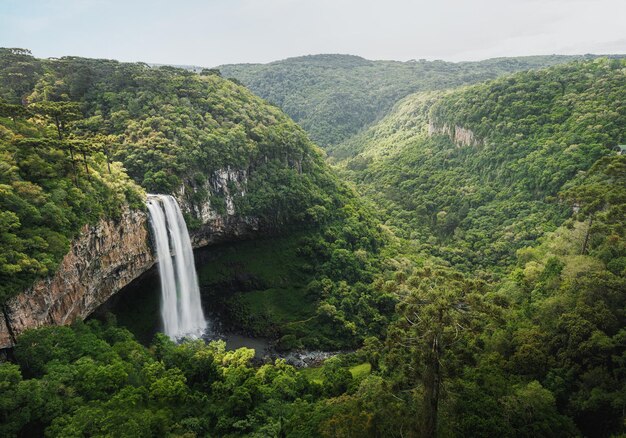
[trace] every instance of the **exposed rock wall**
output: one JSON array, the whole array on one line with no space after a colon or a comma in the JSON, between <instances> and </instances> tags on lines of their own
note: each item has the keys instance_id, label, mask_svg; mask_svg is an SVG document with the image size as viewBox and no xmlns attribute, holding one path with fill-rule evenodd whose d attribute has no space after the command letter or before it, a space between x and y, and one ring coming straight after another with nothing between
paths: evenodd
<instances>
[{"instance_id":1,"label":"exposed rock wall","mask_svg":"<svg viewBox=\"0 0 626 438\"><path fill-rule=\"evenodd\" d=\"M58 325L70 323L77 318L84 318L114 294L152 266L155 262L149 239L146 214L140 211L126 210L118 220L102 220L96 225L85 225L78 236L72 243L69 252L63 259L55 275L39 281L23 293L11 299L6 303L0 316L0 348L10 347L15 342L12 338L27 329L52 324Z\"/></svg>"},{"instance_id":2,"label":"exposed rock wall","mask_svg":"<svg viewBox=\"0 0 626 438\"><path fill-rule=\"evenodd\" d=\"M85 318L117 292L154 265L155 259L151 246L147 216L145 212L126 210L118 220L102 220L96 225L84 226L79 235L72 243L71 247L54 276L39 281L29 289L8 301L5 306L0 306L0 349L11 347L14 343L14 338L26 329L47 325L69 324L78 318ZM190 235L194 248L251 237L260 231L259 219L236 215L234 197L246 195L247 171L227 168L213 173L200 188L189 185L180 189L176 196L182 211L198 219L202 225L191 231ZM219 212L210 202L211 197L217 195L226 201L226 211ZM211 196L207 199L194 203L194 192L201 189Z\"/></svg>"},{"instance_id":3,"label":"exposed rock wall","mask_svg":"<svg viewBox=\"0 0 626 438\"><path fill-rule=\"evenodd\" d=\"M474 132L469 129L456 125L453 127L445 123L439 125L430 119L428 127L428 131L429 135L442 134L447 135L458 147L469 146L475 146L483 143L475 136Z\"/></svg>"},{"instance_id":4,"label":"exposed rock wall","mask_svg":"<svg viewBox=\"0 0 626 438\"><path fill-rule=\"evenodd\" d=\"M235 208L235 197L241 197L246 196L248 173L247 169L233 169L229 167L214 172L200 185L192 181L182 187L176 196L183 212L200 220L201 224L199 228L192 230L190 234L193 246L197 248L221 242L241 239L250 237L260 231L260 223L258 218L244 217L238 214ZM206 200L194 201L194 196L198 191L222 198L225 204L225 211L219 212L215 206L211 204L210 197Z\"/></svg>"},{"instance_id":5,"label":"exposed rock wall","mask_svg":"<svg viewBox=\"0 0 626 438\"><path fill-rule=\"evenodd\" d=\"M190 236L193 248L198 248L219 243L245 239L252 237L260 232L260 224L258 218L248 218L236 216L227 216L221 215L204 223L201 227L191 232Z\"/></svg>"}]
</instances>

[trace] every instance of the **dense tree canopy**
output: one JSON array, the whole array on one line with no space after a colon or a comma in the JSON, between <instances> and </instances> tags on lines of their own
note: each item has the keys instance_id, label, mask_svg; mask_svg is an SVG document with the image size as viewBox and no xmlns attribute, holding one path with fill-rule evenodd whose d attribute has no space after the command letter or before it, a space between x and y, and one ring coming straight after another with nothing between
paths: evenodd
<instances>
[{"instance_id":1,"label":"dense tree canopy","mask_svg":"<svg viewBox=\"0 0 626 438\"><path fill-rule=\"evenodd\" d=\"M343 174L358 183L361 191L369 195L385 208L388 221L401 236L422 242L423 248L462 269L499 269L511 263L517 249L531 244L546 232L554 230L572 211L572 205L561 202L557 194L577 172L587 170L601 157L611 153L614 146L626 139L626 79L623 61L602 59L590 62L574 63L534 72L521 73L494 81L442 94L418 94L403 100L383 121L341 146Z\"/></svg>"},{"instance_id":2,"label":"dense tree canopy","mask_svg":"<svg viewBox=\"0 0 626 438\"><path fill-rule=\"evenodd\" d=\"M0 118L0 249L0 302L30 286L34 280L54 273L58 264L69 248L70 241L84 224L93 223L103 217L118 217L124 207L143 208L144 191L131 181L118 162L109 167L102 152L95 152L86 159L80 159L72 152L78 148L74 140L63 140L47 135L45 127L24 119L26 115L11 123L8 118Z\"/></svg>"},{"instance_id":3,"label":"dense tree canopy","mask_svg":"<svg viewBox=\"0 0 626 438\"><path fill-rule=\"evenodd\" d=\"M2 183L7 186L1 199L4 227L0 239L4 249L0 263L3 281L0 302L23 289L35 279L52 273L82 225L118 213L124 203L141 209L143 191L184 194L192 204L209 204L219 213L226 213L226 193L232 193L233 209L240 216L257 218L263 227L281 233L295 225L336 229L338 220L355 223L348 245L376 251L379 232L371 221L356 222L368 215L352 191L339 182L324 162L319 150L309 141L305 133L277 108L269 105L242 87L215 74L197 74L169 67L152 68L144 64L131 64L71 57L46 60L34 59L26 50L0 49L0 71L7 77L0 81L0 92L7 100L0 103L0 149L6 157ZM231 170L245 174L244 188L215 187L214 174ZM199 218L188 216L189 227L198 226ZM356 272L350 284L363 280Z\"/></svg>"},{"instance_id":4,"label":"dense tree canopy","mask_svg":"<svg viewBox=\"0 0 626 438\"><path fill-rule=\"evenodd\" d=\"M219 304L242 331L271 338L279 351L298 348L351 349L314 368L297 370L281 360L261 363L250 349L227 351L223 342L186 341L176 344L158 334L147 348L112 321L77 322L71 327L43 327L20 335L11 362L0 362L0 436L218 436L367 437L396 436L611 437L626 433L626 157L614 151L626 138L626 61L598 59L512 75L460 89L417 93L399 102L383 120L333 148L331 161L365 198L335 176L304 132L278 110L212 70L195 74L177 69L76 58L37 61L25 50L2 49L0 61L0 302L53 270L82 225L119 214L122 208L142 208L145 189L173 193L182 188L196 200L224 206L224 192L206 184L214 172L235 169L246 171L245 194L234 197L236 214L255 216L280 237L214 249L221 262L199 272L205 295ZM312 121L310 132L323 132L329 122L338 128L325 137L330 144L351 135L402 94L416 89L445 88L562 58L501 59L476 64L398 63L384 68L433 73L390 93L375 81L379 64L353 57L306 57L242 70L278 76L269 82L274 90L287 79L299 88L304 70L315 76L331 61L339 71L355 73L350 86L320 87L359 101L365 97L351 90L354 85L386 97L347 122ZM222 284L235 284L236 293L220 295ZM359 71L371 76L370 87L362 87Z\"/></svg>"},{"instance_id":5,"label":"dense tree canopy","mask_svg":"<svg viewBox=\"0 0 626 438\"><path fill-rule=\"evenodd\" d=\"M478 62L455 63L440 61L413 60L408 62L367 60L357 56L343 55L315 55L287 59L266 64L245 64L223 65L218 68L225 77L234 77L257 94L280 107L306 130L314 141L333 152L334 146L351 137L367 126L383 117L397 101L412 93L429 90L439 90L479 82L512 72L544 67L567 62L580 57L572 56L538 56L515 58L499 58Z\"/></svg>"}]
</instances>

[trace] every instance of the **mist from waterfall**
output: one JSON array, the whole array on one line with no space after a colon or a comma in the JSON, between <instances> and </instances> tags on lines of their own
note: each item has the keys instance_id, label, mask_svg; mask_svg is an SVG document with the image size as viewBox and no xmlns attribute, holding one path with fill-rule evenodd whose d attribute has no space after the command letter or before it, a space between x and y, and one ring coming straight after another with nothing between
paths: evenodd
<instances>
[{"instance_id":1,"label":"mist from waterfall","mask_svg":"<svg viewBox=\"0 0 626 438\"><path fill-rule=\"evenodd\" d=\"M152 195L148 196L147 205L156 248L161 284L161 312L164 330L165 334L174 340L186 337L200 337L208 326L202 310L197 276L195 268L193 252L190 239L183 216L177 202L171 195Z\"/></svg>"}]
</instances>

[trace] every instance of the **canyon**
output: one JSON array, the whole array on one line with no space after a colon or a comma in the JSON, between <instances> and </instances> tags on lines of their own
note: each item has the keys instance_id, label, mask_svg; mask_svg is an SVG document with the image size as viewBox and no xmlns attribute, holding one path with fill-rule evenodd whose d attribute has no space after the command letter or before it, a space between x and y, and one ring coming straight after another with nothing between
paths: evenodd
<instances>
[{"instance_id":1,"label":"canyon","mask_svg":"<svg viewBox=\"0 0 626 438\"><path fill-rule=\"evenodd\" d=\"M15 345L15 338L26 330L47 325L63 325L70 324L77 319L84 319L112 296L148 270L157 262L149 230L148 215L143 211L125 208L118 218L103 218L96 224L84 225L54 274L37 282L22 293L10 299L2 306L0 316L0 349L10 348ZM194 186L182 186L176 197L184 213L199 220L201 225L189 231L193 249L220 243L253 237L261 231L260 221L256 218L237 215L233 200L233 196L245 196L245 171L227 169L215 171L208 179L205 185L211 194L225 195L228 207L225 213L217 212L208 199L200 203L191 201ZM225 193L228 181L236 181L240 190L234 194Z\"/></svg>"}]
</instances>

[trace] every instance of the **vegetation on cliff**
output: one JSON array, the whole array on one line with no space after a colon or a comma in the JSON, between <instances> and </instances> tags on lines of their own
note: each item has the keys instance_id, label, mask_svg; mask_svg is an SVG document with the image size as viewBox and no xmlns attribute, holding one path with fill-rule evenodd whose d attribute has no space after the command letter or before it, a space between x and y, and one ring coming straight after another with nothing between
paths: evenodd
<instances>
[{"instance_id":1,"label":"vegetation on cliff","mask_svg":"<svg viewBox=\"0 0 626 438\"><path fill-rule=\"evenodd\" d=\"M325 335L301 340L298 344L315 347L355 345L368 335L381 333L394 305L377 306L375 293L368 285L381 268L378 256L385 239L372 215L351 189L337 179L302 129L277 108L269 105L244 88L209 71L199 75L179 69L71 57L38 61L24 50L4 49L0 53L0 94L4 99L4 146L8 157L6 178L20 178L41 184L35 193L15 194L1 198L8 230L0 238L7 249L0 267L4 272L1 302L24 289L35 280L53 272L81 225L111 215L125 203L141 208L144 190L181 195L193 205L210 205L214 212L258 220L262 229L280 234L305 229L297 254L310 264L309 277L303 287L316 296L310 318L323 311ZM348 293L368 301L362 312L345 314L340 297ZM233 171L245 176L239 181L216 181L216 176ZM18 203L29 201L37 208L45 210L41 219ZM187 217L190 227L198 226L203 219L192 214ZM332 340L332 327L345 333Z\"/></svg>"},{"instance_id":2,"label":"vegetation on cliff","mask_svg":"<svg viewBox=\"0 0 626 438\"><path fill-rule=\"evenodd\" d=\"M35 108L31 112L25 112L13 121L0 115L0 303L31 285L37 279L53 274L64 255L68 252L71 239L75 237L83 225L96 222L103 217L116 218L126 206L140 209L144 204L144 191L128 177L119 163L108 163L104 153L86 149L94 146L74 139L67 139L49 135L46 131L47 122Z\"/></svg>"},{"instance_id":3,"label":"vegetation on cliff","mask_svg":"<svg viewBox=\"0 0 626 438\"><path fill-rule=\"evenodd\" d=\"M402 101L384 120L339 147L337 159L346 177L356 182L360 191L375 200L385 211L385 218L399 235L420 243L425 250L448 261L462 270L502 270L514 261L516 250L532 244L547 231L552 231L572 214L572 204L563 202L559 193L578 172L588 170L600 157L614 153L613 149L626 138L626 78L624 61L601 59L594 61L573 63L534 72L520 73L493 81L445 93L416 94Z\"/></svg>"},{"instance_id":4,"label":"vegetation on cliff","mask_svg":"<svg viewBox=\"0 0 626 438\"><path fill-rule=\"evenodd\" d=\"M277 222L311 219L305 214L310 206L319 205L314 215L323 217L321 207L331 210L338 205L333 198L339 186L324 164L321 155L302 130L277 108L267 104L244 88L215 74L197 74L169 67L153 68L146 65L71 57L46 60L35 59L28 54L11 49L4 49L0 54L0 94L10 104L26 103L28 107L74 105L65 115L72 116L63 124L71 128L71 134L90 143L103 143L102 148L114 159L122 162L130 176L149 192L172 193L186 186L195 204L210 200L216 210L225 211L225 188L211 187L209 183L214 172L231 169L247 173L246 197L234 192L233 201L243 215L253 215ZM54 117L50 117L51 127L56 123Z\"/></svg>"},{"instance_id":5,"label":"vegetation on cliff","mask_svg":"<svg viewBox=\"0 0 626 438\"><path fill-rule=\"evenodd\" d=\"M10 52L24 57L22 83L11 75L11 87L3 90L7 155L18 169L46 161L35 151L22 160L17 133L57 148L69 140L111 135L117 139L101 152L79 153L58 149L66 162L61 179L84 190L107 176L108 153L123 161L133 179L148 188L172 190L180 184L214 202L215 194L201 192L205 174L231 165L248 168L250 194L236 200L236 209L287 229L286 223L307 224L278 238L217 249L220 261L199 273L206 289L238 289L222 302L234 322L252 333L276 337L279 347L356 348L355 352L327 360L320 369L298 371L282 362L253 366L251 350L225 351L222 343L184 342L177 345L158 335L148 349L136 343L129 333L111 323L93 322L28 331L19 338L14 363L0 363L0 434L9 435L81 436L86 435L284 436L365 437L388 436L618 436L626 432L626 224L626 157L613 150L626 137L626 61L601 59L517 74L456 90L421 93L407 97L382 121L333 149L338 171L369 199L362 201L333 175L300 129L239 86L216 76L197 76L177 70L76 59L37 61L24 54ZM101 64L107 68L107 78L90 82L81 95L72 74ZM204 125L209 116L191 117L207 94L236 104L214 113L217 102L206 107L216 124ZM182 132L198 136L220 131L217 143L186 143ZM117 68L131 70L115 79L131 81L106 94ZM77 118L71 104L58 119L59 103L77 101L83 118ZM265 129L248 127L258 104ZM32 115L20 113L25 93L33 99ZM213 146L222 153L214 166L209 159ZM138 187L124 179L129 198ZM149 122L161 107L167 117ZM283 144L285 155L271 150ZM263 211L266 202L279 211ZM239 140L224 140L237 131ZM111 167L123 176L120 164ZM140 102L135 117L129 113Z\"/></svg>"}]
</instances>

